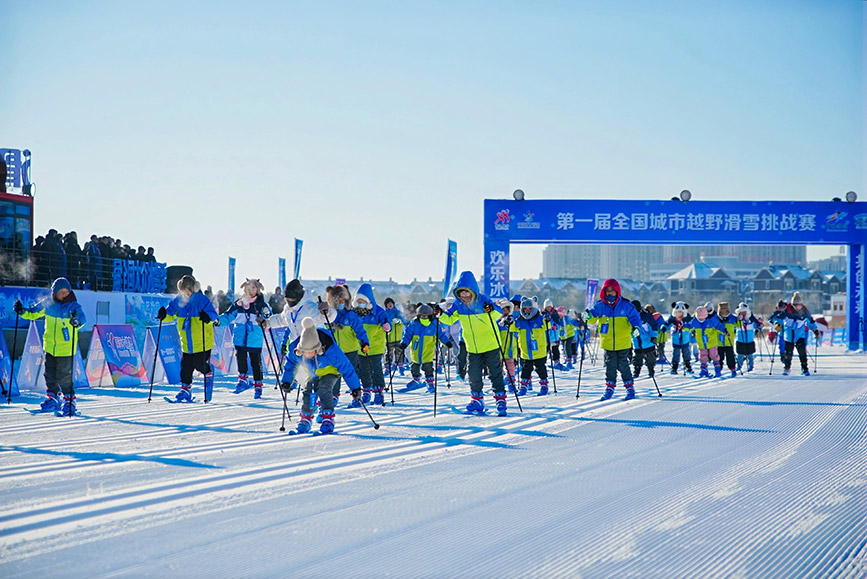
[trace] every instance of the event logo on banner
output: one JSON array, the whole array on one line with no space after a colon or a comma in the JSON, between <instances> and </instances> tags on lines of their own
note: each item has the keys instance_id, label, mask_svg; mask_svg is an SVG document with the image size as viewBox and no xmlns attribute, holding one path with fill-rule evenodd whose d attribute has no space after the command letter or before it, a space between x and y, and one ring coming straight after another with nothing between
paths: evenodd
<instances>
[{"instance_id":1,"label":"event logo on banner","mask_svg":"<svg viewBox=\"0 0 867 579\"><path fill-rule=\"evenodd\" d=\"M147 380L147 375L139 353L132 327L128 325L106 325L96 324L93 328L90 349L86 366L87 379L92 386L95 382L101 386L104 378L109 375L114 386L139 386Z\"/></svg>"},{"instance_id":2,"label":"event logo on banner","mask_svg":"<svg viewBox=\"0 0 867 579\"><path fill-rule=\"evenodd\" d=\"M585 309L589 309L592 308L596 301L596 296L599 280L597 279L588 279L587 283L585 299Z\"/></svg>"},{"instance_id":3,"label":"event logo on banner","mask_svg":"<svg viewBox=\"0 0 867 579\"><path fill-rule=\"evenodd\" d=\"M176 324L165 324L161 331L157 325L146 328L145 346L142 356L145 369L150 380L150 373L154 367L155 343L155 336L159 334L160 345L153 377L154 382L161 382L165 379L171 384L177 384L181 383L180 374L180 364L182 352L180 339Z\"/></svg>"},{"instance_id":4,"label":"event logo on banner","mask_svg":"<svg viewBox=\"0 0 867 579\"><path fill-rule=\"evenodd\" d=\"M119 292L162 293L166 291L166 263L113 259L112 264L112 291Z\"/></svg>"},{"instance_id":5,"label":"event logo on banner","mask_svg":"<svg viewBox=\"0 0 867 579\"><path fill-rule=\"evenodd\" d=\"M11 367L11 358L5 341L3 332L0 332L0 385L2 385L2 392L3 396L7 396L8 394L7 388L12 387L12 396L16 396L20 393L17 384L12 384Z\"/></svg>"},{"instance_id":6,"label":"event logo on banner","mask_svg":"<svg viewBox=\"0 0 867 579\"><path fill-rule=\"evenodd\" d=\"M447 297L453 283L455 283L455 278L457 274L457 242L448 239L447 248L447 252L446 267L443 288L443 300Z\"/></svg>"},{"instance_id":7,"label":"event logo on banner","mask_svg":"<svg viewBox=\"0 0 867 579\"><path fill-rule=\"evenodd\" d=\"M295 238L295 252L294 271L294 279L300 279L300 271L302 251L303 244L303 240Z\"/></svg>"},{"instance_id":8,"label":"event logo on banner","mask_svg":"<svg viewBox=\"0 0 867 579\"><path fill-rule=\"evenodd\" d=\"M282 258L278 258L278 285L282 292L286 285L286 259L281 257Z\"/></svg>"}]
</instances>

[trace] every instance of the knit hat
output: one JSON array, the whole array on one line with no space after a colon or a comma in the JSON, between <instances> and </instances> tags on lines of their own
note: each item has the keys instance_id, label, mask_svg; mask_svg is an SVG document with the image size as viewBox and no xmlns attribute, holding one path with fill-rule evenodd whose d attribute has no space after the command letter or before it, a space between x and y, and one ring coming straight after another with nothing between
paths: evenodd
<instances>
[{"instance_id":1,"label":"knit hat","mask_svg":"<svg viewBox=\"0 0 867 579\"><path fill-rule=\"evenodd\" d=\"M795 291L793 295L790 303L794 306L795 305L803 305L803 300L799 292Z\"/></svg>"},{"instance_id":2,"label":"knit hat","mask_svg":"<svg viewBox=\"0 0 867 579\"><path fill-rule=\"evenodd\" d=\"M430 305L426 304L422 304L417 308L416 313L418 317L433 316L433 309Z\"/></svg>"},{"instance_id":3,"label":"knit hat","mask_svg":"<svg viewBox=\"0 0 867 579\"><path fill-rule=\"evenodd\" d=\"M749 318L751 315L751 311L749 307L745 302L741 302L738 307L734 312L737 317L742 313L745 315L745 318Z\"/></svg>"},{"instance_id":4,"label":"knit hat","mask_svg":"<svg viewBox=\"0 0 867 579\"><path fill-rule=\"evenodd\" d=\"M638 300L632 300L631 303L636 309L636 310L641 311L642 307L641 302Z\"/></svg>"},{"instance_id":5,"label":"knit hat","mask_svg":"<svg viewBox=\"0 0 867 579\"><path fill-rule=\"evenodd\" d=\"M551 299L545 299L545 300L543 304L543 309L547 309L549 307L553 307L553 303Z\"/></svg>"},{"instance_id":6,"label":"knit hat","mask_svg":"<svg viewBox=\"0 0 867 579\"><path fill-rule=\"evenodd\" d=\"M396 305L395 304L394 300L390 297L386 297L384 301L384 305L387 307L389 304L394 305Z\"/></svg>"},{"instance_id":7,"label":"knit hat","mask_svg":"<svg viewBox=\"0 0 867 579\"><path fill-rule=\"evenodd\" d=\"M507 308L505 307L511 308L513 307L513 303L507 298L502 298L496 301L496 305L497 305L502 308Z\"/></svg>"},{"instance_id":8,"label":"knit hat","mask_svg":"<svg viewBox=\"0 0 867 579\"><path fill-rule=\"evenodd\" d=\"M728 302L722 301L717 304L717 310L720 314L721 315L727 315L727 313L731 313L730 305Z\"/></svg>"},{"instance_id":9,"label":"knit hat","mask_svg":"<svg viewBox=\"0 0 867 579\"><path fill-rule=\"evenodd\" d=\"M696 307L695 312L696 317L701 321L705 319L709 313L706 306L701 305Z\"/></svg>"},{"instance_id":10,"label":"knit hat","mask_svg":"<svg viewBox=\"0 0 867 579\"><path fill-rule=\"evenodd\" d=\"M302 321L302 328L300 339L296 350L296 354L301 354L320 351L322 345L319 338L318 331L312 318L306 316Z\"/></svg>"},{"instance_id":11,"label":"knit hat","mask_svg":"<svg viewBox=\"0 0 867 579\"><path fill-rule=\"evenodd\" d=\"M304 295L304 288L298 279L292 279L286 286L284 292L284 298L289 301L296 302L300 301Z\"/></svg>"}]
</instances>

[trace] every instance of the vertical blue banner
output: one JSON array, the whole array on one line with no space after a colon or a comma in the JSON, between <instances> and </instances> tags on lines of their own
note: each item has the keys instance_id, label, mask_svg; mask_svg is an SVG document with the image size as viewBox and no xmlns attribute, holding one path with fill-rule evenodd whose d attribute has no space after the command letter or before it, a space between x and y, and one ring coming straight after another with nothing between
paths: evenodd
<instances>
[{"instance_id":1,"label":"vertical blue banner","mask_svg":"<svg viewBox=\"0 0 867 579\"><path fill-rule=\"evenodd\" d=\"M228 283L227 294L233 295L235 286L235 271L236 259L232 257L228 257Z\"/></svg>"},{"instance_id":2,"label":"vertical blue banner","mask_svg":"<svg viewBox=\"0 0 867 579\"><path fill-rule=\"evenodd\" d=\"M286 284L286 259L281 257L282 258L278 258L278 285L281 289L281 292L285 288Z\"/></svg>"},{"instance_id":3,"label":"vertical blue banner","mask_svg":"<svg viewBox=\"0 0 867 579\"><path fill-rule=\"evenodd\" d=\"M6 183L7 189L12 188L21 188L21 151L17 149L0 149L0 155L6 164L7 168L7 173L3 176Z\"/></svg>"},{"instance_id":4,"label":"vertical blue banner","mask_svg":"<svg viewBox=\"0 0 867 579\"><path fill-rule=\"evenodd\" d=\"M485 271L483 292L493 299L508 298L510 293L510 278L509 245L508 240L501 240L486 235L484 246Z\"/></svg>"},{"instance_id":5,"label":"vertical blue banner","mask_svg":"<svg viewBox=\"0 0 867 579\"><path fill-rule=\"evenodd\" d=\"M598 287L599 279L588 279L587 283L585 299L585 309L589 309L592 308L596 301L596 292Z\"/></svg>"},{"instance_id":6,"label":"vertical blue banner","mask_svg":"<svg viewBox=\"0 0 867 579\"><path fill-rule=\"evenodd\" d=\"M865 277L865 244L848 246L848 269L847 273L848 291L847 299L848 349L855 350L867 348L867 321L864 316L865 312Z\"/></svg>"},{"instance_id":7,"label":"vertical blue banner","mask_svg":"<svg viewBox=\"0 0 867 579\"><path fill-rule=\"evenodd\" d=\"M455 280L457 272L457 242L448 239L447 250L447 254L445 274L443 286L443 299L446 298Z\"/></svg>"},{"instance_id":8,"label":"vertical blue banner","mask_svg":"<svg viewBox=\"0 0 867 579\"><path fill-rule=\"evenodd\" d=\"M293 275L293 279L300 279L300 271L302 251L303 241L299 239L295 238L295 257Z\"/></svg>"},{"instance_id":9,"label":"vertical blue banner","mask_svg":"<svg viewBox=\"0 0 867 579\"><path fill-rule=\"evenodd\" d=\"M12 388L12 395L15 396L19 395L19 391L17 385L12 385L11 364L11 357L5 341L3 332L0 332L0 383L2 383L3 397L7 396L7 388Z\"/></svg>"}]
</instances>

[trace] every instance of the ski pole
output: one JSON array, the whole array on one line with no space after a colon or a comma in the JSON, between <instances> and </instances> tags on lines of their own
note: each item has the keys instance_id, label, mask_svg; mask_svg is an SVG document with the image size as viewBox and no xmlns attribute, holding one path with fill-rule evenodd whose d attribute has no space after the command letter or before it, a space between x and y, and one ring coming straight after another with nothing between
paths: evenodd
<instances>
[{"instance_id":1,"label":"ski pole","mask_svg":"<svg viewBox=\"0 0 867 579\"><path fill-rule=\"evenodd\" d=\"M148 403L150 403L152 398L152 391L154 382L155 372L155 368L159 351L161 331L163 320L160 318L159 323L158 332L156 340L156 345L154 355L154 359L152 365L152 369L150 381L150 385L148 399Z\"/></svg>"},{"instance_id":2,"label":"ski pole","mask_svg":"<svg viewBox=\"0 0 867 579\"><path fill-rule=\"evenodd\" d=\"M204 386L203 384L204 394L204 403L209 403L211 398L208 389L208 378L206 373L203 378ZM205 340L205 322L200 319L201 325L202 341L203 353L208 352L205 348L206 341ZM214 371L210 364L210 355L205 361L208 370L212 375L212 380ZM211 388L213 387L211 384Z\"/></svg>"},{"instance_id":3,"label":"ski pole","mask_svg":"<svg viewBox=\"0 0 867 579\"><path fill-rule=\"evenodd\" d=\"M11 404L12 394L12 387L15 380L14 368L15 362L15 352L17 348L18 323L20 317L20 313L16 312L16 317L13 341L13 348L11 354L11 364L9 384L7 394L7 404Z\"/></svg>"},{"instance_id":4,"label":"ski pole","mask_svg":"<svg viewBox=\"0 0 867 579\"><path fill-rule=\"evenodd\" d=\"M72 326L71 320L76 317L74 310L70 316L70 324L72 332L72 369L71 373L72 385L72 389L74 392L74 387L76 360L75 352L76 344L76 336L77 334L76 327ZM74 408L72 401L69 406L69 417L72 417L74 414L73 410Z\"/></svg>"},{"instance_id":5,"label":"ski pole","mask_svg":"<svg viewBox=\"0 0 867 579\"><path fill-rule=\"evenodd\" d=\"M554 368L553 351L553 346L549 338L550 334L550 329L549 320L545 318L546 334L546 340L548 343L548 357L550 358L551 364L552 386L553 384L554 393L557 394L556 384L556 380Z\"/></svg>"},{"instance_id":6,"label":"ski pole","mask_svg":"<svg viewBox=\"0 0 867 579\"><path fill-rule=\"evenodd\" d=\"M273 333L273 329L269 326L269 334L271 338L271 342L274 346L274 354L276 357L281 377L282 376L283 370L282 357L282 353L277 350L276 343ZM267 342L267 338L265 341ZM275 389L277 388L275 385ZM264 334L264 327L263 332ZM272 365L273 367L273 360Z\"/></svg>"},{"instance_id":7,"label":"ski pole","mask_svg":"<svg viewBox=\"0 0 867 579\"><path fill-rule=\"evenodd\" d=\"M263 339L265 343L272 368L275 374L275 389L279 387L281 377L278 373L278 369L273 357L271 348L264 330L264 327L260 326L263 335ZM276 349L276 343L275 346Z\"/></svg>"},{"instance_id":8,"label":"ski pole","mask_svg":"<svg viewBox=\"0 0 867 579\"><path fill-rule=\"evenodd\" d=\"M438 375L437 371L439 356L439 316L436 316L436 323L434 341L435 358L434 363L434 417L436 417L437 409L437 393Z\"/></svg>"},{"instance_id":9,"label":"ski pole","mask_svg":"<svg viewBox=\"0 0 867 579\"><path fill-rule=\"evenodd\" d=\"M282 417L280 431L285 433L285 422L287 415L291 420L291 415L288 408L287 403L287 393L281 386L280 390L282 395L283 405Z\"/></svg>"},{"instance_id":10,"label":"ski pole","mask_svg":"<svg viewBox=\"0 0 867 579\"><path fill-rule=\"evenodd\" d=\"M359 396L359 403L360 401L362 407L365 411L373 424L374 428L375 429L379 429L380 425L376 422L369 411L361 398Z\"/></svg>"},{"instance_id":11,"label":"ski pole","mask_svg":"<svg viewBox=\"0 0 867 579\"><path fill-rule=\"evenodd\" d=\"M814 339L814 368L813 372L814 374L818 373L817 370L818 348L819 342L819 338Z\"/></svg>"},{"instance_id":12,"label":"ski pole","mask_svg":"<svg viewBox=\"0 0 867 579\"><path fill-rule=\"evenodd\" d=\"M487 313L496 339L498 344L498 350L501 355L501 360L503 356L502 346L500 342L499 333L496 326L494 322L490 311ZM521 413L523 412L518 394L516 387L514 394ZM511 380L515 380L514 379L509 372L507 366L507 373Z\"/></svg>"},{"instance_id":13,"label":"ski pole","mask_svg":"<svg viewBox=\"0 0 867 579\"><path fill-rule=\"evenodd\" d=\"M655 378L655 374L651 374L650 376L652 379L654 383L658 393L658 397L662 397L662 395L659 389L657 382Z\"/></svg>"},{"instance_id":14,"label":"ski pole","mask_svg":"<svg viewBox=\"0 0 867 579\"><path fill-rule=\"evenodd\" d=\"M445 372L447 383L447 388L450 389L450 371L449 367L451 363L451 348L446 348L446 355Z\"/></svg>"},{"instance_id":15,"label":"ski pole","mask_svg":"<svg viewBox=\"0 0 867 579\"><path fill-rule=\"evenodd\" d=\"M583 362L584 358L583 351L582 349L582 355L579 362L579 370L577 387L576 398L580 398L580 388L581 380L583 369Z\"/></svg>"},{"instance_id":16,"label":"ski pole","mask_svg":"<svg viewBox=\"0 0 867 579\"><path fill-rule=\"evenodd\" d=\"M768 344L770 363L769 375L772 375L773 365L775 356L773 354L773 349L772 349L770 344ZM779 334L777 334L778 340L779 338Z\"/></svg>"},{"instance_id":17,"label":"ski pole","mask_svg":"<svg viewBox=\"0 0 867 579\"><path fill-rule=\"evenodd\" d=\"M398 364L394 364L392 368L389 376L389 380L388 387L391 394L391 399L393 407L395 404L394 399L394 395L392 383L394 374Z\"/></svg>"}]
</instances>

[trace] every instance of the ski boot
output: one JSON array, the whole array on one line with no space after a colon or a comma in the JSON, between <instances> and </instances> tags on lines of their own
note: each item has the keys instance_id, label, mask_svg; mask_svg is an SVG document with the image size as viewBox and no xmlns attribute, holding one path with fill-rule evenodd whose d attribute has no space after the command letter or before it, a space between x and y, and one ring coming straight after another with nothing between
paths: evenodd
<instances>
[{"instance_id":1,"label":"ski boot","mask_svg":"<svg viewBox=\"0 0 867 579\"><path fill-rule=\"evenodd\" d=\"M626 386L626 388L627 392L625 398L624 396L624 400L630 400L635 399L636 396L633 384L629 382Z\"/></svg>"},{"instance_id":2,"label":"ski boot","mask_svg":"<svg viewBox=\"0 0 867 579\"><path fill-rule=\"evenodd\" d=\"M717 363L714 363L714 373L715 371L714 377L717 378L721 378L722 376L721 369L721 365Z\"/></svg>"},{"instance_id":3,"label":"ski boot","mask_svg":"<svg viewBox=\"0 0 867 579\"><path fill-rule=\"evenodd\" d=\"M46 398L41 404L40 408L42 412L55 412L61 410L61 405L57 397L57 395L51 392L46 392Z\"/></svg>"},{"instance_id":4,"label":"ski boot","mask_svg":"<svg viewBox=\"0 0 867 579\"><path fill-rule=\"evenodd\" d=\"M784 369L781 374L781 375L786 376L790 375L789 374L790 369L788 368L784 368Z\"/></svg>"},{"instance_id":5,"label":"ski boot","mask_svg":"<svg viewBox=\"0 0 867 579\"><path fill-rule=\"evenodd\" d=\"M382 390L375 390L373 398L373 405L378 406L384 406L385 404L384 396Z\"/></svg>"},{"instance_id":6,"label":"ski boot","mask_svg":"<svg viewBox=\"0 0 867 579\"><path fill-rule=\"evenodd\" d=\"M179 391L176 395L175 398L177 402L192 402L191 385L183 384L182 385Z\"/></svg>"},{"instance_id":7,"label":"ski boot","mask_svg":"<svg viewBox=\"0 0 867 579\"><path fill-rule=\"evenodd\" d=\"M738 373L736 369L731 369L730 372L730 377L732 377L733 378L738 376Z\"/></svg>"},{"instance_id":8,"label":"ski boot","mask_svg":"<svg viewBox=\"0 0 867 579\"><path fill-rule=\"evenodd\" d=\"M537 396L544 396L548 395L549 391L548 384L547 380L543 380L545 381L540 380L540 389L538 393L537 392Z\"/></svg>"},{"instance_id":9,"label":"ski boot","mask_svg":"<svg viewBox=\"0 0 867 579\"><path fill-rule=\"evenodd\" d=\"M615 384L606 382L606 387L605 391L600 399L601 401L605 401L611 399L614 393L615 388Z\"/></svg>"},{"instance_id":10,"label":"ski boot","mask_svg":"<svg viewBox=\"0 0 867 579\"><path fill-rule=\"evenodd\" d=\"M507 416L507 410L506 393L500 393L493 395L496 401L497 409L497 415L501 417Z\"/></svg>"},{"instance_id":11,"label":"ski boot","mask_svg":"<svg viewBox=\"0 0 867 579\"><path fill-rule=\"evenodd\" d=\"M809 370L803 370L801 374L803 376L810 376L810 374Z\"/></svg>"},{"instance_id":12,"label":"ski boot","mask_svg":"<svg viewBox=\"0 0 867 579\"><path fill-rule=\"evenodd\" d=\"M371 399L371 390L367 389L363 390L362 400L361 400L364 405L366 405L370 403Z\"/></svg>"},{"instance_id":13,"label":"ski boot","mask_svg":"<svg viewBox=\"0 0 867 579\"><path fill-rule=\"evenodd\" d=\"M248 380L248 376L244 374L239 374L239 380L232 394L238 394L250 388L253 384Z\"/></svg>"},{"instance_id":14,"label":"ski boot","mask_svg":"<svg viewBox=\"0 0 867 579\"><path fill-rule=\"evenodd\" d=\"M212 369L209 373L204 375L204 402L207 403L212 399L213 388L214 382L214 374Z\"/></svg>"},{"instance_id":15,"label":"ski boot","mask_svg":"<svg viewBox=\"0 0 867 579\"><path fill-rule=\"evenodd\" d=\"M73 416L78 415L75 402L76 400L75 394L70 396L64 396L64 402L60 411L60 416Z\"/></svg>"},{"instance_id":16,"label":"ski boot","mask_svg":"<svg viewBox=\"0 0 867 579\"><path fill-rule=\"evenodd\" d=\"M480 392L478 393L472 393L472 399L470 403L466 406L467 413L480 415L484 414L485 409L484 402L484 395Z\"/></svg>"},{"instance_id":17,"label":"ski boot","mask_svg":"<svg viewBox=\"0 0 867 579\"><path fill-rule=\"evenodd\" d=\"M433 378L426 378L427 389L427 393L434 393L435 389L435 382Z\"/></svg>"},{"instance_id":18,"label":"ski boot","mask_svg":"<svg viewBox=\"0 0 867 579\"><path fill-rule=\"evenodd\" d=\"M301 411L300 415L300 419L298 423L294 432L296 434L303 434L309 432L311 428L311 420L313 419L313 415L310 413Z\"/></svg>"},{"instance_id":19,"label":"ski boot","mask_svg":"<svg viewBox=\"0 0 867 579\"><path fill-rule=\"evenodd\" d=\"M263 386L262 382L256 382L254 385L254 399L260 399L262 398L263 390Z\"/></svg>"},{"instance_id":20,"label":"ski boot","mask_svg":"<svg viewBox=\"0 0 867 579\"><path fill-rule=\"evenodd\" d=\"M335 414L333 410L322 410L320 415L323 419L320 426L319 430L320 434L330 434L334 432L334 422Z\"/></svg>"},{"instance_id":21,"label":"ski boot","mask_svg":"<svg viewBox=\"0 0 867 579\"><path fill-rule=\"evenodd\" d=\"M521 381L521 385L520 389L518 393L519 396L524 396L527 394L529 382L530 381L522 379Z\"/></svg>"},{"instance_id":22,"label":"ski boot","mask_svg":"<svg viewBox=\"0 0 867 579\"><path fill-rule=\"evenodd\" d=\"M405 390L408 391L414 390L422 387L423 383L419 377L414 377L411 381L406 384Z\"/></svg>"}]
</instances>

